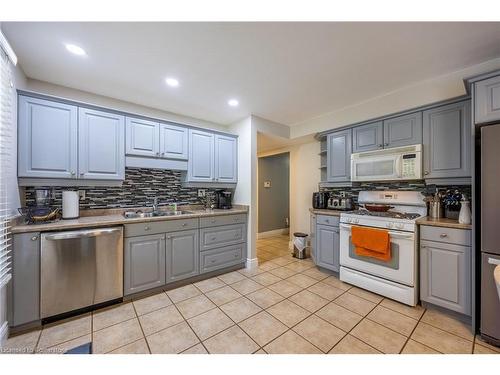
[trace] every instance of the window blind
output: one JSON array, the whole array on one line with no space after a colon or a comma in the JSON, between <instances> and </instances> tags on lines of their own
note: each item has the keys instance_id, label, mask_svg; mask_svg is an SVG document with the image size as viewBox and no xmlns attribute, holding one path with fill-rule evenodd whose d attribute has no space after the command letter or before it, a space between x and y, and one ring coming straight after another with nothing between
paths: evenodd
<instances>
[{"instance_id":1,"label":"window blind","mask_svg":"<svg viewBox=\"0 0 500 375\"><path fill-rule=\"evenodd\" d=\"M10 64L7 54L0 47L0 288L6 285L9 281L11 277L11 257L9 225L10 211L7 188L9 184L7 180L11 166L13 134L12 127L13 115L12 111L13 89Z\"/></svg>"}]
</instances>

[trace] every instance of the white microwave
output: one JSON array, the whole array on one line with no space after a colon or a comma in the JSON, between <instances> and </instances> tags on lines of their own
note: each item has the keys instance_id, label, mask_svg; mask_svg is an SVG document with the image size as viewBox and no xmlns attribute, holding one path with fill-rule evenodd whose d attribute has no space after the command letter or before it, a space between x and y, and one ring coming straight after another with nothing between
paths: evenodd
<instances>
[{"instance_id":1,"label":"white microwave","mask_svg":"<svg viewBox=\"0 0 500 375\"><path fill-rule=\"evenodd\" d=\"M422 179L422 144L406 146L351 154L351 181L381 181L404 180L418 180Z\"/></svg>"}]
</instances>

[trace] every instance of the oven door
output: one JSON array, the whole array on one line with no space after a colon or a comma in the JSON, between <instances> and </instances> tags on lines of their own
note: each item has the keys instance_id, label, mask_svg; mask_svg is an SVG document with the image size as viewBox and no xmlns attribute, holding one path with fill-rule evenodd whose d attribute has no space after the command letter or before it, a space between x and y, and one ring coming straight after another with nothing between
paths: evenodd
<instances>
[{"instance_id":1,"label":"oven door","mask_svg":"<svg viewBox=\"0 0 500 375\"><path fill-rule=\"evenodd\" d=\"M371 181L394 180L402 179L402 159L401 154L381 156L363 156L359 154L357 155L353 155L351 159L351 181Z\"/></svg>"},{"instance_id":2,"label":"oven door","mask_svg":"<svg viewBox=\"0 0 500 375\"><path fill-rule=\"evenodd\" d=\"M415 282L415 264L416 257L415 234L410 232L394 231L389 231L391 248L391 260L388 262L381 261L370 257L359 256L355 254L353 245L351 239L351 225L342 223L340 225L340 265L346 267L368 274L410 286L414 286Z\"/></svg>"}]
</instances>

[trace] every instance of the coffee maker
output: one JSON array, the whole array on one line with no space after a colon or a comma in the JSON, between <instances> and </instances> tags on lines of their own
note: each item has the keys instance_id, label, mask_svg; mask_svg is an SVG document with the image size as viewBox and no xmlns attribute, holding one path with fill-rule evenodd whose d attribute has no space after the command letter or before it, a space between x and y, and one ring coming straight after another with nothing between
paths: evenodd
<instances>
[{"instance_id":1,"label":"coffee maker","mask_svg":"<svg viewBox=\"0 0 500 375\"><path fill-rule=\"evenodd\" d=\"M232 197L232 193L231 191L223 190L216 190L215 195L215 201L216 209L231 209L232 207L231 203Z\"/></svg>"}]
</instances>

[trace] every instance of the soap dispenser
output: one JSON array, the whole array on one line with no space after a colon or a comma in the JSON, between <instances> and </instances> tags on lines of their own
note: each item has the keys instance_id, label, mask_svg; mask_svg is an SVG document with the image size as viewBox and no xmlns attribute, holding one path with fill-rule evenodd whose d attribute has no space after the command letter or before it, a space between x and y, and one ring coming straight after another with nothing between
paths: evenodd
<instances>
[{"instance_id":1,"label":"soap dispenser","mask_svg":"<svg viewBox=\"0 0 500 375\"><path fill-rule=\"evenodd\" d=\"M459 214L459 220L458 220L460 224L471 224L471 215L470 202L466 197L464 193L462 196L460 213Z\"/></svg>"}]
</instances>

